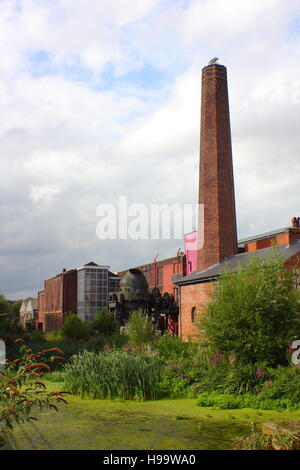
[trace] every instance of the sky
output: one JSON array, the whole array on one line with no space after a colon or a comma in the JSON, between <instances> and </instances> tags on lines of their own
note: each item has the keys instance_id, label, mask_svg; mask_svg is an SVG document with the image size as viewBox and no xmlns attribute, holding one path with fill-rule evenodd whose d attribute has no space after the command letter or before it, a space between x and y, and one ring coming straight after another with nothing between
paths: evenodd
<instances>
[{"instance_id":1,"label":"sky","mask_svg":"<svg viewBox=\"0 0 300 470\"><path fill-rule=\"evenodd\" d=\"M99 240L96 235L98 205L106 203L116 204L120 195L127 196L129 203L152 204L196 203L198 193L201 70L213 56L227 67L230 106L238 234L242 238L289 225L291 217L299 215L300 135L300 5L298 0L159 0L6 0L0 0L0 210L1 221L0 242L0 292L13 299L36 295L43 287L43 281L66 269L81 266L90 261L109 266L115 271L151 262L157 253L159 260L174 255L183 245L182 240Z\"/></svg>"}]
</instances>

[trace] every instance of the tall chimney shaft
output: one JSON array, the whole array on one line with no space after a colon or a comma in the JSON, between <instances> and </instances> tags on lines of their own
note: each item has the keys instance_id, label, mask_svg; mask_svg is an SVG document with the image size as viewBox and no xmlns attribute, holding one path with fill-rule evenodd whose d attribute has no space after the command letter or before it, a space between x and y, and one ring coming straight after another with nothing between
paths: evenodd
<instances>
[{"instance_id":1,"label":"tall chimney shaft","mask_svg":"<svg viewBox=\"0 0 300 470\"><path fill-rule=\"evenodd\" d=\"M197 252L197 270L201 271L238 252L233 170L231 140L227 77L227 72L225 66L214 64L203 67L202 75L201 120L199 199L199 204L204 204L204 224L199 223L199 229L203 226L204 232L202 237L198 234L199 239L203 238L203 245Z\"/></svg>"}]
</instances>

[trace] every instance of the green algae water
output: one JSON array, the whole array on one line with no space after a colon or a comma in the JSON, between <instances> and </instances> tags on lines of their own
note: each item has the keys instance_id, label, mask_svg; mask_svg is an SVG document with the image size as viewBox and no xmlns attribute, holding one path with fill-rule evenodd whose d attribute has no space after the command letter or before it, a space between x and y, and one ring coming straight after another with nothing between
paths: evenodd
<instances>
[{"instance_id":1,"label":"green algae water","mask_svg":"<svg viewBox=\"0 0 300 470\"><path fill-rule=\"evenodd\" d=\"M120 401L89 399L83 399L77 396L67 396L68 405L58 404L59 411L47 410L32 412L31 415L37 417L38 421L21 425L16 425L14 431L9 436L9 446L13 449L19 449L92 450L192 450L233 449L233 438L249 433L253 421L259 423L266 422L295 421L300 420L300 411L290 412L261 411L257 410L222 410L197 407L197 399L176 399L139 402L131 401ZM61 389L61 384L47 382L47 387L50 391Z\"/></svg>"}]
</instances>

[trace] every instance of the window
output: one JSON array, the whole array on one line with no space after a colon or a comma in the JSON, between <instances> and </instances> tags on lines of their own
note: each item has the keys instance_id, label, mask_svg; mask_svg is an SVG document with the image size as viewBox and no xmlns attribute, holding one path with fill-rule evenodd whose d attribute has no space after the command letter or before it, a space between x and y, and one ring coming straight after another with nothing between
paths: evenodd
<instances>
[{"instance_id":1,"label":"window","mask_svg":"<svg viewBox=\"0 0 300 470\"><path fill-rule=\"evenodd\" d=\"M193 306L191 312L191 319L192 323L194 323L196 318L196 308L197 307Z\"/></svg>"}]
</instances>

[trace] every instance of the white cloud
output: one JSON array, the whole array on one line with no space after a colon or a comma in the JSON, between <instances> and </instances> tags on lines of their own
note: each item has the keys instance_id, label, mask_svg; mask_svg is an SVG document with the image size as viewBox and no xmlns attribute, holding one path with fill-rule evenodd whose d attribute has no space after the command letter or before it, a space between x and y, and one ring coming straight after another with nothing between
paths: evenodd
<instances>
[{"instance_id":1,"label":"white cloud","mask_svg":"<svg viewBox=\"0 0 300 470\"><path fill-rule=\"evenodd\" d=\"M30 192L29 196L32 200L34 205L35 204L42 202L44 202L48 203L52 201L55 195L59 193L59 188L53 185L49 185L45 184L47 185L30 185Z\"/></svg>"},{"instance_id":2,"label":"white cloud","mask_svg":"<svg viewBox=\"0 0 300 470\"><path fill-rule=\"evenodd\" d=\"M298 58L300 49L299 26L300 8L296 0L266 0L247 2L232 0L193 0L189 2L161 0L99 1L63 0L44 2L34 0L0 1L0 44L2 55L0 66L0 213L2 222L0 260L7 268L0 280L3 292L13 297L19 292L34 294L41 287L44 279L57 273L64 267L72 267L93 259L116 270L149 261L159 252L161 258L171 255L179 248L178 241L100 242L96 237L96 208L100 202L115 202L119 195L128 195L131 203L192 202L197 200L201 69L214 54L228 66L228 72L239 232L244 236L289 224L290 216L298 214L298 186L300 139L298 130L300 106L298 96L300 69ZM47 61L39 74L39 51L45 51ZM73 77L70 70L73 66L78 69ZM134 78L138 71L139 82Z\"/></svg>"}]
</instances>

